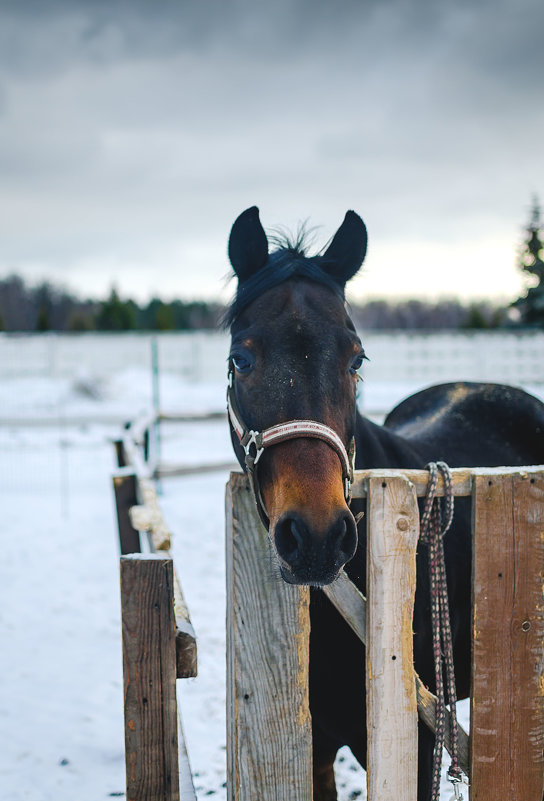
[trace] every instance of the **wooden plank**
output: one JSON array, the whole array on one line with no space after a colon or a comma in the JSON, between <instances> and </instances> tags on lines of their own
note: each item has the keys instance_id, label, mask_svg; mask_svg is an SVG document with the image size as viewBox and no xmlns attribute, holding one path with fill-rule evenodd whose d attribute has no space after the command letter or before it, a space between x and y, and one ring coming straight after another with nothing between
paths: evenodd
<instances>
[{"instance_id":1,"label":"wooden plank","mask_svg":"<svg viewBox=\"0 0 544 801\"><path fill-rule=\"evenodd\" d=\"M479 475L475 477L473 504L473 640L471 725L472 747L472 801L489 801L496 798L509 798L519 801L542 801L544 786L544 622L543 611L544 547L544 471L537 472Z\"/></svg>"},{"instance_id":2,"label":"wooden plank","mask_svg":"<svg viewBox=\"0 0 544 801\"><path fill-rule=\"evenodd\" d=\"M127 778L127 801L179 801L178 727L176 697L176 673L175 622L173 606L173 567L171 559L155 555L134 555L121 557L121 593L125 721L125 743Z\"/></svg>"},{"instance_id":3,"label":"wooden plank","mask_svg":"<svg viewBox=\"0 0 544 801\"><path fill-rule=\"evenodd\" d=\"M133 527L129 515L129 510L137 501L137 482L136 475L132 472L120 471L113 476L113 485L116 507L120 547L121 555L141 552L140 537L139 532Z\"/></svg>"},{"instance_id":4,"label":"wooden plank","mask_svg":"<svg viewBox=\"0 0 544 801\"><path fill-rule=\"evenodd\" d=\"M113 441L114 449L115 447L116 458L117 464L120 469L126 466L126 461L123 444L123 439L118 439Z\"/></svg>"},{"instance_id":5,"label":"wooden plank","mask_svg":"<svg viewBox=\"0 0 544 801\"><path fill-rule=\"evenodd\" d=\"M368 759L367 784L369 801L413 801L417 796L417 704L414 678L412 621L416 581L416 550L419 531L419 516L415 486L405 478L398 476L370 478L368 485L369 494L367 524L367 584L369 601L367 605L367 709Z\"/></svg>"},{"instance_id":6,"label":"wooden plank","mask_svg":"<svg viewBox=\"0 0 544 801\"><path fill-rule=\"evenodd\" d=\"M322 590L327 597L361 640L366 645L367 640L366 631L366 610L367 608L366 599L353 582L351 582L346 573L342 570L335 581L330 584L323 587Z\"/></svg>"},{"instance_id":7,"label":"wooden plank","mask_svg":"<svg viewBox=\"0 0 544 801\"><path fill-rule=\"evenodd\" d=\"M139 478L151 478L153 473L153 468L145 461L139 444L137 440L132 437L134 433L132 429L128 429L123 436L123 448L127 465L130 465Z\"/></svg>"},{"instance_id":8,"label":"wooden plank","mask_svg":"<svg viewBox=\"0 0 544 801\"><path fill-rule=\"evenodd\" d=\"M352 493L352 498L364 498L367 494L367 483L369 479L374 477L379 478L402 474L415 485L417 497L425 497L429 478L428 470L417 470L395 469L391 470L377 469L355 471ZM482 473L488 474L498 472L505 474L520 475L524 474L529 475L540 470L541 466L526 466L528 467L496 468L455 468L451 469L454 497L470 496L472 492L472 476ZM440 475L437 490L437 496L444 496L444 483Z\"/></svg>"},{"instance_id":9,"label":"wooden plank","mask_svg":"<svg viewBox=\"0 0 544 801\"><path fill-rule=\"evenodd\" d=\"M366 645L366 626L367 604L366 599L356 586L350 581L345 572L341 571L339 577L330 585L323 587L323 591L362 642ZM436 696L426 688L418 674L414 671L416 690L418 714L420 718L432 732L436 733ZM458 752L460 765L465 774L470 775L469 734L457 723ZM447 750L451 753L451 731L450 712L446 708L446 722L445 745Z\"/></svg>"},{"instance_id":10,"label":"wooden plank","mask_svg":"<svg viewBox=\"0 0 544 801\"><path fill-rule=\"evenodd\" d=\"M227 801L247 801L252 798L261 801L312 801L311 725L308 701L309 589L287 585L279 576L265 530L258 520L246 477L234 473L227 487L226 508L227 528Z\"/></svg>"},{"instance_id":11,"label":"wooden plank","mask_svg":"<svg viewBox=\"0 0 544 801\"><path fill-rule=\"evenodd\" d=\"M417 496L422 497L426 495L429 478L429 472L425 470L388 469L355 470L352 492L352 498L363 498L367 496L367 486L369 480L375 478L379 480L400 475L404 476L414 485ZM471 494L472 488L472 468L453 468L452 473L453 492L455 496L466 496ZM440 496L444 495L444 482L440 475L436 494Z\"/></svg>"},{"instance_id":12,"label":"wooden plank","mask_svg":"<svg viewBox=\"0 0 544 801\"><path fill-rule=\"evenodd\" d=\"M426 495L429 478L429 474L427 470L404 469L388 469L379 468L364 470L356 470L354 474L354 481L352 485L352 495L353 499L367 498L367 483L370 478L386 478L390 476L403 475L414 484L417 496L422 498ZM507 473L514 475L530 475L541 470L541 466L523 466L525 467L475 468L452 468L453 493L455 497L471 496L473 476L477 474L487 474L495 472ZM444 481L440 475L436 493L440 498L444 493Z\"/></svg>"}]
</instances>

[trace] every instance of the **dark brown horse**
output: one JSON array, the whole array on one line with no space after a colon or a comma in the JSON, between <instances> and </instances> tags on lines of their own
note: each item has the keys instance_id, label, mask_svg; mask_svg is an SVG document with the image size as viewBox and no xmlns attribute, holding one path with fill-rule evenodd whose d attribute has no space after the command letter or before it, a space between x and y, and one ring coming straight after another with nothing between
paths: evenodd
<instances>
[{"instance_id":1,"label":"dark brown horse","mask_svg":"<svg viewBox=\"0 0 544 801\"><path fill-rule=\"evenodd\" d=\"M257 506L274 546L283 578L290 583L311 585L310 706L312 715L314 752L314 798L319 801L336 800L333 765L338 748L347 744L364 768L366 761L365 659L363 646L318 588L333 581L342 567L364 593L366 573L366 536L363 524L358 533L353 515L365 508L361 501L355 510L348 505L350 460L356 444L356 468L424 468L429 461L445 461L451 466L490 466L544 463L544 404L522 391L501 385L460 383L436 386L413 395L394 409L381 427L360 416L356 408L356 382L365 352L343 301L345 284L359 269L366 253L367 233L361 218L351 210L323 255L307 257L300 246L286 244L271 253L255 206L242 213L232 227L228 253L238 280L238 290L229 314L232 338L229 362L232 442L238 459L253 481ZM471 582L470 510L467 501L457 501L454 522L445 542L458 697L469 695ZM420 543L414 619L414 666L425 683L434 690L434 677L425 545ZM420 725L418 801L429 801L434 737Z\"/></svg>"}]
</instances>

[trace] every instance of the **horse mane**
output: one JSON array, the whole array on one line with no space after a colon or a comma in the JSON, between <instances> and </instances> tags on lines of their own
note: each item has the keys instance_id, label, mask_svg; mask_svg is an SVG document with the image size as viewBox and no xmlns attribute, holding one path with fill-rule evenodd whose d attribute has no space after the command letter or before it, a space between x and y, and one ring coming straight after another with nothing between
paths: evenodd
<instances>
[{"instance_id":1,"label":"horse mane","mask_svg":"<svg viewBox=\"0 0 544 801\"><path fill-rule=\"evenodd\" d=\"M269 235L267 240L277 248L270 254L264 267L239 284L234 298L226 311L223 321L224 328L229 328L245 307L269 289L292 278L305 278L321 284L332 290L340 299L344 301L344 287L335 280L325 269L327 262L319 253L310 257L306 257L306 250L311 241L315 229L309 229L303 223L294 235L280 229Z\"/></svg>"}]
</instances>

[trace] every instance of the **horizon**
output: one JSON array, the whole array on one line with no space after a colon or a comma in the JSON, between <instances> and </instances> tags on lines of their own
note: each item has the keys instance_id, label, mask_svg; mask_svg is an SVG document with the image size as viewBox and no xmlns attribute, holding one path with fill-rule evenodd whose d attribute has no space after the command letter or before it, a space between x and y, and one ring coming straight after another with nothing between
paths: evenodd
<instances>
[{"instance_id":1,"label":"horizon","mask_svg":"<svg viewBox=\"0 0 544 801\"><path fill-rule=\"evenodd\" d=\"M23 274L11 273L0 276L0 284L11 279L22 280L27 290L34 291L46 285L50 287L55 292L67 294L77 302L102 303L110 297L114 291L122 302L133 302L142 307L154 301L158 301L166 305L177 302L181 302L185 304L196 303L205 303L222 307L229 305L233 298L233 294L223 299L219 296L190 296L154 294L141 297L120 291L116 284L111 284L102 295L87 295L80 289L74 289L61 280L57 281L46 278L27 279ZM506 307L510 304L512 299L507 296L470 296L466 297L445 294L419 297L407 295L369 295L359 299L349 295L349 283L346 287L346 303L351 306L361 307L367 304L383 302L394 305L412 302L419 302L431 304L456 303L466 306L473 304L488 304L499 307Z\"/></svg>"}]
</instances>

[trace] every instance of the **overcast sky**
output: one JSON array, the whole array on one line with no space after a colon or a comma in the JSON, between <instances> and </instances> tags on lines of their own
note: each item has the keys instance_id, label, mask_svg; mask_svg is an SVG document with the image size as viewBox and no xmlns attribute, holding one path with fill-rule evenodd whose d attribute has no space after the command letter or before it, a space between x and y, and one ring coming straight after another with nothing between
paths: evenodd
<instances>
[{"instance_id":1,"label":"overcast sky","mask_svg":"<svg viewBox=\"0 0 544 801\"><path fill-rule=\"evenodd\" d=\"M259 205L264 226L294 227L308 217L319 247L334 233L348 207L360 212L370 232L366 270L352 282L351 297L410 296L516 297L524 284L514 265L533 194L544 192L543 0L273 0L0 0L0 277L16 272L35 280L46 277L85 294L101 294L115 284L123 294L143 299L150 295L228 298L226 244L231 222L246 206Z\"/></svg>"}]
</instances>

